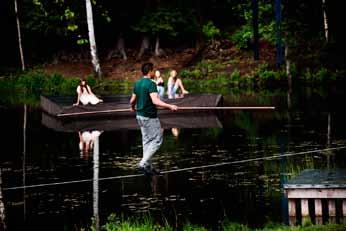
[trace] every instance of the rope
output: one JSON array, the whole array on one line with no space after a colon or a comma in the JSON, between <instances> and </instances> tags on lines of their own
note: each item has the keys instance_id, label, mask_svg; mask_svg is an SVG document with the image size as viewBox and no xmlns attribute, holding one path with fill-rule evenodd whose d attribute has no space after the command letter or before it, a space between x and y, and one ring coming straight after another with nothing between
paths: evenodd
<instances>
[{"instance_id":1,"label":"rope","mask_svg":"<svg viewBox=\"0 0 346 231\"><path fill-rule=\"evenodd\" d=\"M314 153L331 151L336 150L345 149L346 146L339 147L329 148L323 149L306 151L302 152L294 153L281 154L277 154L267 157L261 157L242 160L233 161L207 165L198 166L178 169L165 171L160 172L163 174L180 172L199 169L207 168L216 167L235 164L251 162L266 160L270 160L278 158L285 157L301 155ZM71 184L77 183L90 182L94 181L94 179L86 179L82 180L66 181L60 182L50 183L30 185L26 186L19 186L13 187L3 188L3 190L12 190L23 189L43 187L49 186L53 186ZM119 176L105 177L97 179L97 181L120 179L133 178L143 176L143 174L134 174L130 175L125 175Z\"/></svg>"}]
</instances>

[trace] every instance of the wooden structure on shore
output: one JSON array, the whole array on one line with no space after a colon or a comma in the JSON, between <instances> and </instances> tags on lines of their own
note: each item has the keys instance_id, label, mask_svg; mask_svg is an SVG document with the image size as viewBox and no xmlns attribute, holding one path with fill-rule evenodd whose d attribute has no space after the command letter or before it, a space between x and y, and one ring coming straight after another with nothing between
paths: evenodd
<instances>
[{"instance_id":1,"label":"wooden structure on shore","mask_svg":"<svg viewBox=\"0 0 346 231\"><path fill-rule=\"evenodd\" d=\"M340 222L344 219L346 219L346 169L336 169L332 170L305 170L297 177L289 181L285 184L283 186L285 194L288 200L289 223L293 225L297 224L298 219L296 218L301 217L301 221L309 218L317 224L321 224L327 222L331 223Z\"/></svg>"}]
</instances>

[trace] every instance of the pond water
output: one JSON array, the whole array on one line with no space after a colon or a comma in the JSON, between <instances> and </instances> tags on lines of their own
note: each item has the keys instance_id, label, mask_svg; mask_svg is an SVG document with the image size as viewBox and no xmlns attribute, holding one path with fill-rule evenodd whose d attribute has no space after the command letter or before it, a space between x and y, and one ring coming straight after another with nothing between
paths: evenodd
<instances>
[{"instance_id":1,"label":"pond water","mask_svg":"<svg viewBox=\"0 0 346 231\"><path fill-rule=\"evenodd\" d=\"M161 176L150 178L138 175L136 166L141 157L141 135L139 130L114 130L101 132L89 152L80 152L78 131L64 132L48 128L42 124L42 114L40 108L22 105L9 107L5 102L1 102L0 111L2 127L0 165L0 217L7 230L22 230L29 228L35 230L79 230L90 225L92 216L96 218L96 223L103 225L110 213L115 213L119 216L135 216L141 214L149 214L159 223L167 222L175 228L188 221L215 229L225 219L258 227L270 221L279 222L287 222L287 202L283 196L282 184L306 169L346 168L346 131L345 114L343 107L344 92L337 89L329 90L320 90L303 88L289 94L283 91L254 92L224 95L226 105L276 106L276 110L238 111L227 111L217 114L218 126L210 128L181 128L177 137L169 128L164 131L164 141L159 152L154 155L153 160L155 166L165 173Z\"/></svg>"}]
</instances>

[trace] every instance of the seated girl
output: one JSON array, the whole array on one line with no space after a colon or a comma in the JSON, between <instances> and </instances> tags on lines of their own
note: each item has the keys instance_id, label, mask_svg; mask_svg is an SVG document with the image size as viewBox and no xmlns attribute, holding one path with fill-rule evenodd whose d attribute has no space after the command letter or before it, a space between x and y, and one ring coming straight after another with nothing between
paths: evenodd
<instances>
[{"instance_id":1,"label":"seated girl","mask_svg":"<svg viewBox=\"0 0 346 231\"><path fill-rule=\"evenodd\" d=\"M180 97L178 94L178 91L180 87L180 89L182 94L187 94L188 92L184 87L182 82L180 78L177 77L177 72L174 70L173 69L170 73L170 76L168 80L167 89L168 98L170 99Z\"/></svg>"},{"instance_id":2,"label":"seated girl","mask_svg":"<svg viewBox=\"0 0 346 231\"><path fill-rule=\"evenodd\" d=\"M163 96L164 98L164 81L160 73L161 72L157 70L156 72L155 70L155 82L157 86L158 94L162 100Z\"/></svg>"},{"instance_id":3,"label":"seated girl","mask_svg":"<svg viewBox=\"0 0 346 231\"><path fill-rule=\"evenodd\" d=\"M81 79L80 82L80 83L76 90L78 95L77 96L77 102L74 104L72 105L76 106L79 105L80 101L83 105L91 104L94 105L104 101L103 100L98 98L92 91L89 85L87 84L85 79Z\"/></svg>"}]
</instances>

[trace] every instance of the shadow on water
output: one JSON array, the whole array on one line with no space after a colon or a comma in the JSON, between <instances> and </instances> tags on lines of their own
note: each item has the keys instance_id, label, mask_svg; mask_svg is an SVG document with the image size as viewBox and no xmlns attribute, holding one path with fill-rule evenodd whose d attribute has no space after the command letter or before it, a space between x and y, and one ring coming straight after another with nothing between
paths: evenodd
<instances>
[{"instance_id":1,"label":"shadow on water","mask_svg":"<svg viewBox=\"0 0 346 231\"><path fill-rule=\"evenodd\" d=\"M164 142L159 152L155 154L153 160L155 164L165 174L149 178L137 174L136 165L141 157L141 134L135 125L132 130L120 125L117 119L60 122L42 113L40 109L24 106L0 108L3 126L2 141L2 155L0 155L0 225L6 225L8 230L19 230L24 228L35 228L35 230L77 230L90 225L93 216L96 224L104 224L108 215L112 213L130 216L150 213L156 221L163 223L167 220L175 229L188 221L205 225L209 227L217 227L224 218L257 227L269 221L280 222L287 221L287 204L283 195L282 184L307 169L346 168L345 149L329 151L317 151L331 147L344 147L346 143L344 112L330 103L331 95L325 96L304 89L293 94L284 92L251 93L242 95L225 95L225 104L234 106L275 105L276 111L227 111L218 114L181 118L185 125L180 127L164 126ZM124 178L116 176L134 175ZM296 155L286 155L291 153L299 153Z\"/></svg>"}]
</instances>

